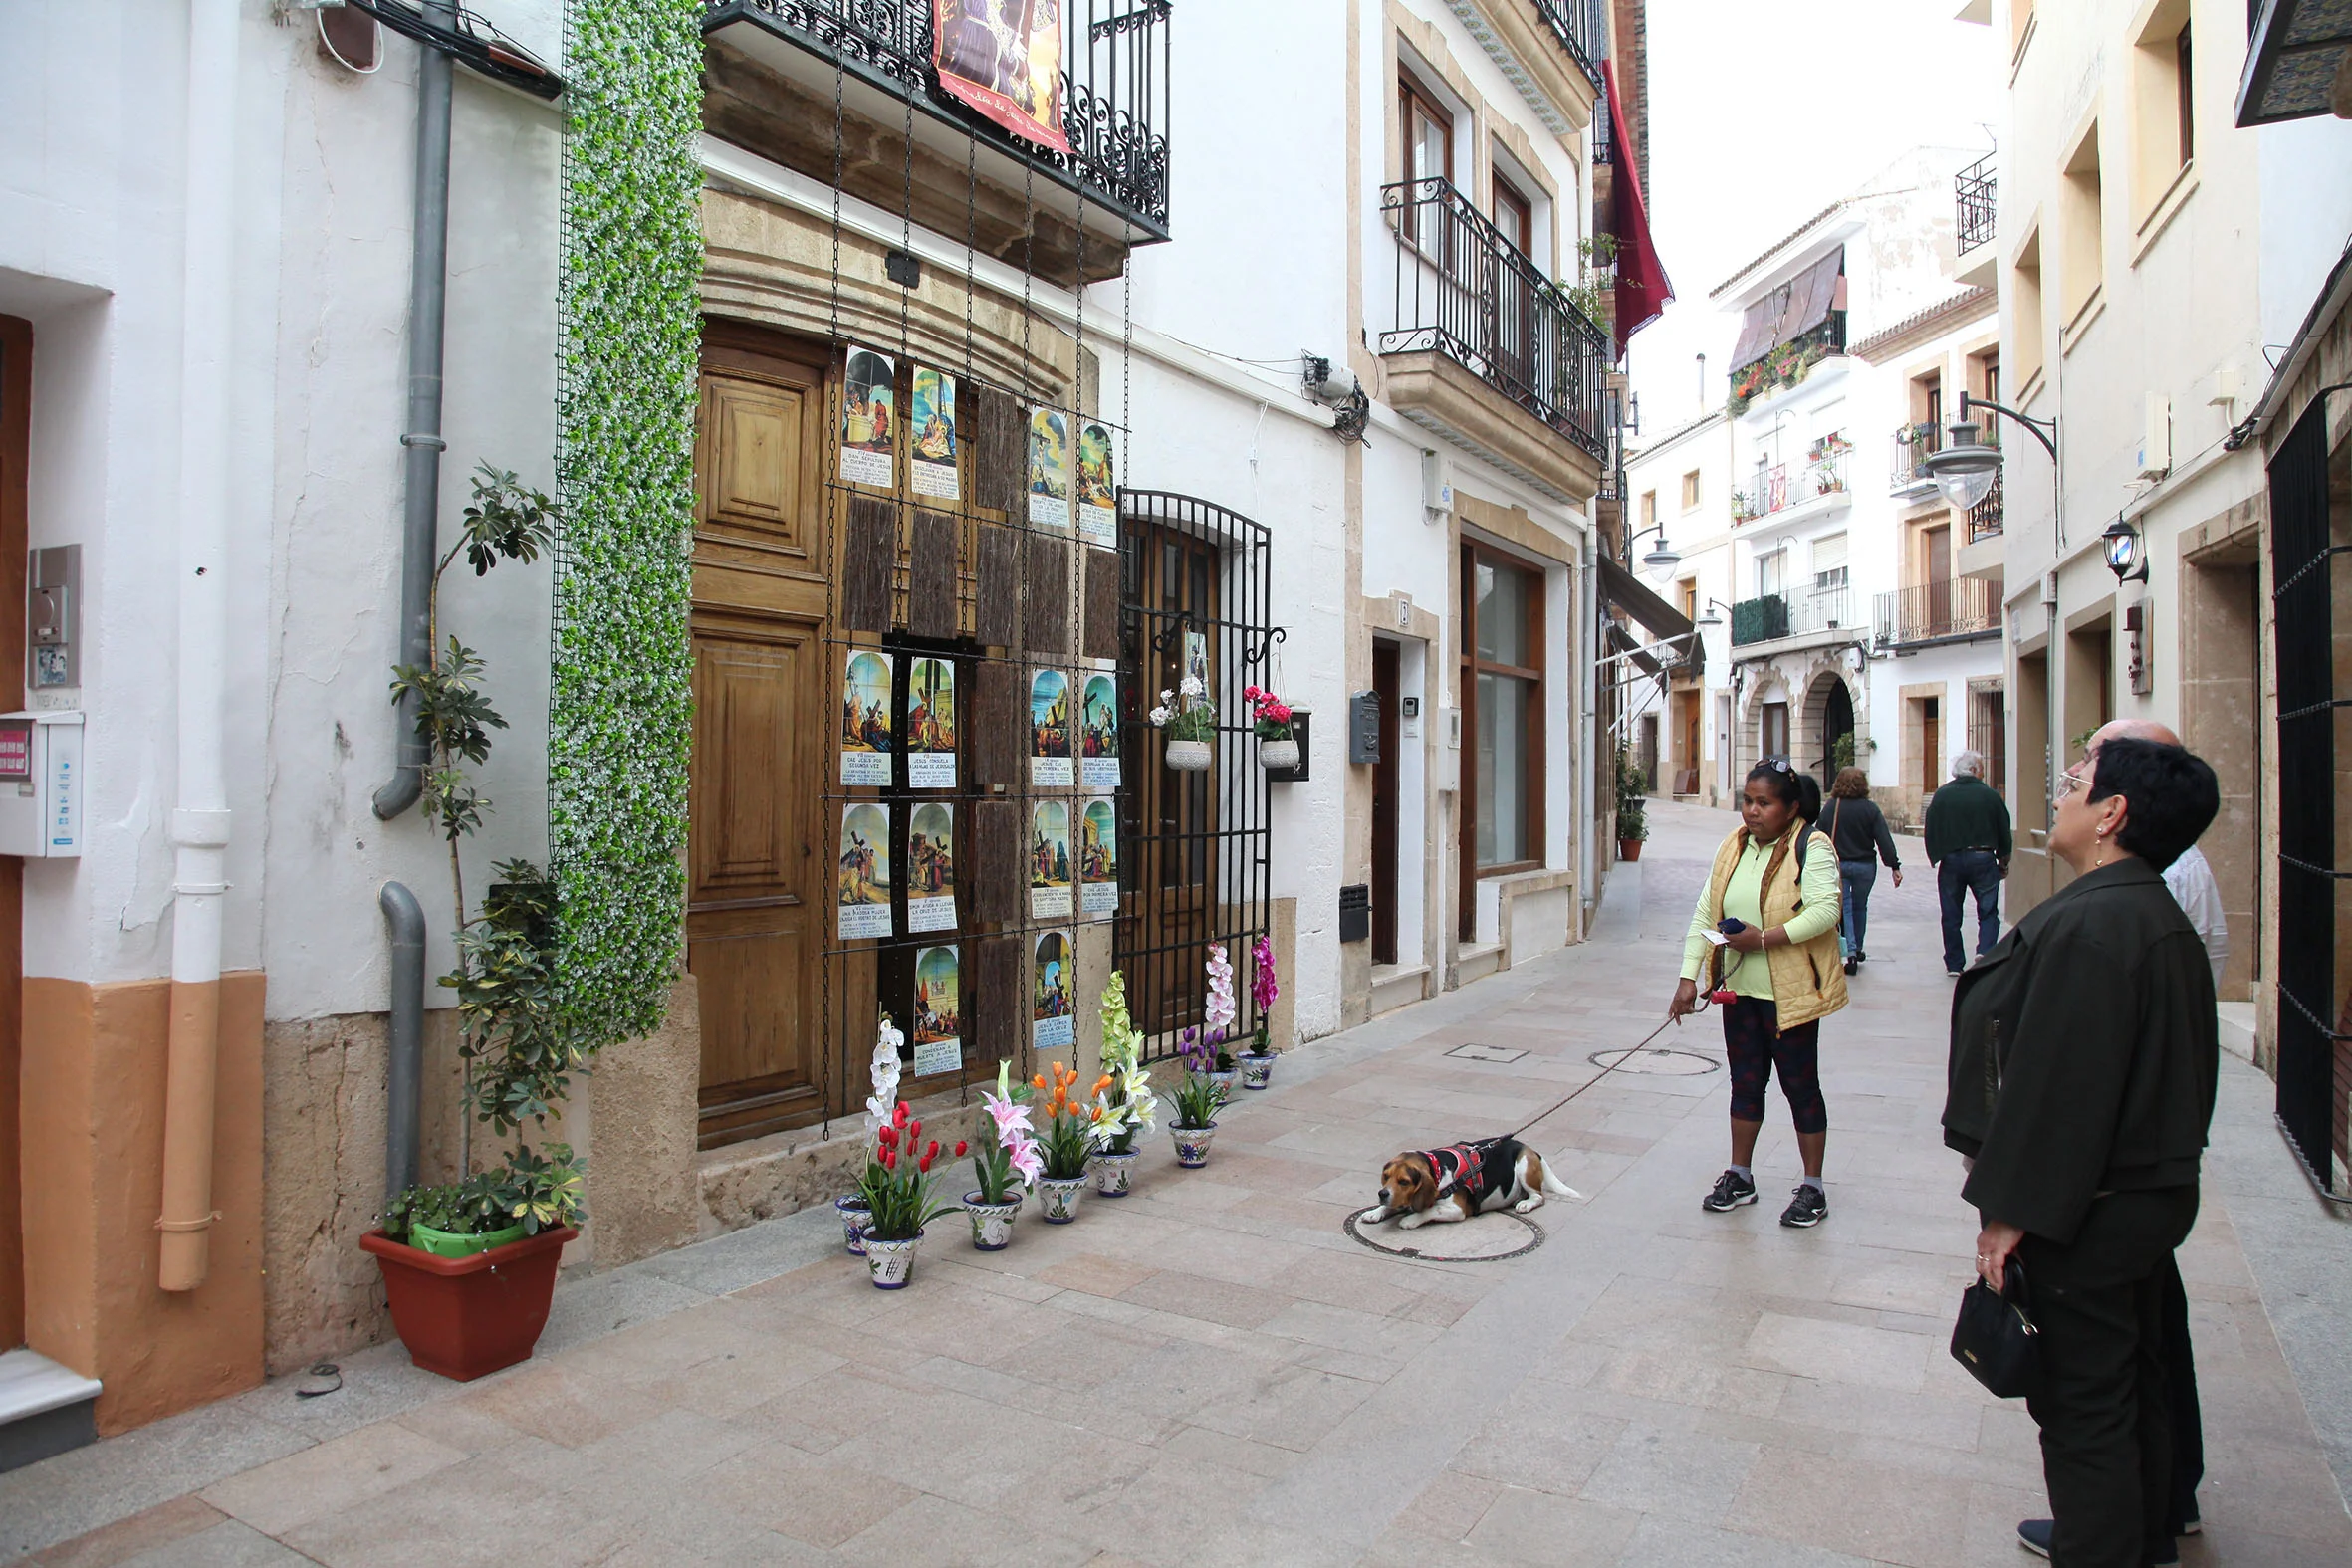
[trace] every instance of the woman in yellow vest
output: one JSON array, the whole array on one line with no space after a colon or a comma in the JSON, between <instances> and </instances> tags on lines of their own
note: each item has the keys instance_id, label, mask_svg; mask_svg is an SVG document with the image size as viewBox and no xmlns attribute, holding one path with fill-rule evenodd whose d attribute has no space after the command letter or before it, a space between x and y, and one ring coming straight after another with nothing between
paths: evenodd
<instances>
[{"instance_id":1,"label":"woman in yellow vest","mask_svg":"<svg viewBox=\"0 0 2352 1568\"><path fill-rule=\"evenodd\" d=\"M1818 1075L1818 1019L1846 1005L1847 995L1837 939L1841 912L1837 854L1829 837L1814 828L1822 806L1818 783L1783 759L1765 759L1747 777L1741 804L1743 823L1720 847L1694 913L1680 979L1668 1015L1678 1019L1696 1009L1701 976L1720 964L1720 987L1733 995L1722 1008L1730 1082L1732 1162L1702 1205L1720 1213L1758 1201L1751 1163L1764 1114L1766 1086L1776 1071L1791 1111L1805 1174L1780 1222L1787 1227L1812 1227L1828 1214L1822 1177L1827 1121Z\"/></svg>"}]
</instances>

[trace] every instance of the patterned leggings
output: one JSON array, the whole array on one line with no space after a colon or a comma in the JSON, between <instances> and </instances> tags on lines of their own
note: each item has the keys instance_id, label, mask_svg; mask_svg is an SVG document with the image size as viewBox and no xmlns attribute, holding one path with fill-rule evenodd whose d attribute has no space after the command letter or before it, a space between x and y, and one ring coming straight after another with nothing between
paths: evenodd
<instances>
[{"instance_id":1,"label":"patterned leggings","mask_svg":"<svg viewBox=\"0 0 2352 1568\"><path fill-rule=\"evenodd\" d=\"M1782 1033L1777 1030L1775 1003L1742 996L1721 1008L1732 1091L1731 1116L1736 1120L1758 1122L1764 1120L1767 1084L1775 1068L1798 1134L1822 1133L1827 1127L1826 1109L1819 1083L1817 1055L1819 1024L1816 1019Z\"/></svg>"}]
</instances>

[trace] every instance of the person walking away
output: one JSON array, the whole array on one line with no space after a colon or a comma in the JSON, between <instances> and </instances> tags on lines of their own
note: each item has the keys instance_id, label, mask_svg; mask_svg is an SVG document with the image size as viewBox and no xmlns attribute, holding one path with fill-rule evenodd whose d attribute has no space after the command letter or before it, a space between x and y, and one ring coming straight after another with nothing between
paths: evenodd
<instances>
[{"instance_id":1,"label":"person walking away","mask_svg":"<svg viewBox=\"0 0 2352 1568\"><path fill-rule=\"evenodd\" d=\"M1951 759L1952 779L1932 795L1925 813L1924 827L1926 856L1937 869L1947 974L1958 976L1968 964L1960 933L1964 898L1973 892L1978 920L1976 954L1981 960L1999 938L1999 895L2012 852L2011 822L2002 797L1981 779L1986 760L1981 753L1968 749Z\"/></svg>"},{"instance_id":2,"label":"person walking away","mask_svg":"<svg viewBox=\"0 0 2352 1568\"><path fill-rule=\"evenodd\" d=\"M1834 845L1815 828L1822 808L1818 783L1782 759L1766 759L1748 774L1741 802L1742 825L1722 842L1694 912L1679 983L1667 1011L1678 1020L1697 1009L1700 979L1718 965L1734 999L1721 1009L1731 1083L1731 1163L1702 1204L1708 1211L1723 1212L1758 1201L1752 1162L1765 1111L1767 1083L1776 1071L1791 1112L1804 1174L1780 1220L1783 1227L1810 1228L1828 1213L1823 1176L1827 1120L1818 1074L1819 1021L1848 1001L1836 940L1841 905ZM1719 950L1710 935L1725 938Z\"/></svg>"},{"instance_id":3,"label":"person walking away","mask_svg":"<svg viewBox=\"0 0 2352 1568\"><path fill-rule=\"evenodd\" d=\"M2027 1405L2039 1428L2052 1519L2042 1540L2020 1526L2020 1541L2068 1568L2138 1568L2177 1559L2168 1531L2171 1427L2161 1346L2160 1273L2198 1213L2200 1168L2218 1085L2218 1039L2211 972L2195 932L2159 875L2212 821L2220 800L2212 768L2178 746L2116 738L2063 777L2048 846L2076 875L1965 974L1954 994L1944 1140L1970 1162L1962 1197L1980 1212L1976 1270L1998 1290L2013 1259L2023 1266L2040 1361L2040 1386Z\"/></svg>"},{"instance_id":4,"label":"person walking away","mask_svg":"<svg viewBox=\"0 0 2352 1568\"><path fill-rule=\"evenodd\" d=\"M1895 887L1902 886L1902 872L1892 834L1879 807L1870 799L1867 776L1861 768L1849 766L1840 770L1833 781L1823 822L1836 850L1841 888L1844 973L1851 977L1866 959L1865 942L1869 899L1881 861L1891 871Z\"/></svg>"}]
</instances>

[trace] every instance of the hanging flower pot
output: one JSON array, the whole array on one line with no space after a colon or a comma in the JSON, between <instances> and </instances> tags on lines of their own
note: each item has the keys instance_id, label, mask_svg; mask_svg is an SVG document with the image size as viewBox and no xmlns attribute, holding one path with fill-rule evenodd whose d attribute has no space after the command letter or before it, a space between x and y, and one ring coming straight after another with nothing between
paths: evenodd
<instances>
[{"instance_id":1,"label":"hanging flower pot","mask_svg":"<svg viewBox=\"0 0 2352 1568\"><path fill-rule=\"evenodd\" d=\"M1201 1168L1207 1164L1217 1124L1213 1122L1204 1127L1171 1127L1171 1134L1179 1166L1190 1169Z\"/></svg>"},{"instance_id":2,"label":"hanging flower pot","mask_svg":"<svg viewBox=\"0 0 2352 1568\"><path fill-rule=\"evenodd\" d=\"M863 1196L853 1194L836 1198L833 1205L842 1228L845 1249L852 1254L863 1254L863 1232L870 1220L870 1208Z\"/></svg>"},{"instance_id":3,"label":"hanging flower pot","mask_svg":"<svg viewBox=\"0 0 2352 1568\"><path fill-rule=\"evenodd\" d=\"M1214 753L1210 742L1196 740L1170 740L1165 747L1166 764L1172 771L1205 772L1211 767Z\"/></svg>"},{"instance_id":4,"label":"hanging flower pot","mask_svg":"<svg viewBox=\"0 0 2352 1568\"><path fill-rule=\"evenodd\" d=\"M1086 1177L1074 1178L1041 1177L1036 1185L1041 1205L1041 1216L1048 1224L1069 1224L1076 1218L1080 1196L1086 1185Z\"/></svg>"},{"instance_id":5,"label":"hanging flower pot","mask_svg":"<svg viewBox=\"0 0 2352 1568\"><path fill-rule=\"evenodd\" d=\"M1250 1090L1263 1090L1269 1087L1271 1072L1277 1058L1273 1053L1241 1052L1236 1058L1240 1070L1243 1087Z\"/></svg>"},{"instance_id":6,"label":"hanging flower pot","mask_svg":"<svg viewBox=\"0 0 2352 1568\"><path fill-rule=\"evenodd\" d=\"M910 1278L922 1232L902 1239L885 1239L868 1235L864 1240L863 1249L868 1264L870 1281L878 1289L895 1289L904 1287Z\"/></svg>"},{"instance_id":7,"label":"hanging flower pot","mask_svg":"<svg viewBox=\"0 0 2352 1568\"><path fill-rule=\"evenodd\" d=\"M1090 1166L1098 1194L1106 1198L1124 1197L1130 1193L1133 1167L1138 1157L1135 1151L1122 1153L1099 1153L1093 1156Z\"/></svg>"},{"instance_id":8,"label":"hanging flower pot","mask_svg":"<svg viewBox=\"0 0 2352 1568\"><path fill-rule=\"evenodd\" d=\"M970 1220L974 1246L981 1250L1000 1250L1009 1245L1014 1222L1022 1208L1023 1198L1017 1193L1000 1203L986 1202L982 1193L976 1190L965 1195L963 1203Z\"/></svg>"},{"instance_id":9,"label":"hanging flower pot","mask_svg":"<svg viewBox=\"0 0 2352 1568\"><path fill-rule=\"evenodd\" d=\"M1262 769L1271 772L1294 771L1299 761L1299 746L1295 738L1263 742L1260 747L1259 762Z\"/></svg>"}]
</instances>

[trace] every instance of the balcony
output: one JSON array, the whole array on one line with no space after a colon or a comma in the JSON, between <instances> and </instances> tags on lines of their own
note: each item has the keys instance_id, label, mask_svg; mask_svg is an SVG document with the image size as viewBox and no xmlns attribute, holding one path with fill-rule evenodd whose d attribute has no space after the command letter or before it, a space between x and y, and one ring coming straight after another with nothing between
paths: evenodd
<instances>
[{"instance_id":1,"label":"balcony","mask_svg":"<svg viewBox=\"0 0 2352 1568\"><path fill-rule=\"evenodd\" d=\"M1606 378L1614 359L1609 339L1574 303L1448 181L1440 177L1383 186L1381 205L1397 241L1391 327L1377 334L1376 348L1389 362L1388 399L1404 416L1473 449L1555 498L1573 502L1594 496L1611 450Z\"/></svg>"},{"instance_id":2,"label":"balcony","mask_svg":"<svg viewBox=\"0 0 2352 1568\"><path fill-rule=\"evenodd\" d=\"M1731 636L1736 647L1850 629L1849 588L1838 586L1795 593L1766 593L1732 605Z\"/></svg>"},{"instance_id":3,"label":"balcony","mask_svg":"<svg viewBox=\"0 0 2352 1568\"><path fill-rule=\"evenodd\" d=\"M1890 466L1890 494L1904 499L1917 499L1933 493L1937 482L1925 469L1925 459L1941 450L1945 433L1934 422L1901 427L1895 434Z\"/></svg>"},{"instance_id":4,"label":"balcony","mask_svg":"<svg viewBox=\"0 0 2352 1568\"><path fill-rule=\"evenodd\" d=\"M2001 626L1999 583L1976 578L1961 577L1878 594L1875 607L1875 641L1882 648L1895 650L1998 635Z\"/></svg>"},{"instance_id":5,"label":"balcony","mask_svg":"<svg viewBox=\"0 0 2352 1568\"><path fill-rule=\"evenodd\" d=\"M2003 479L2000 471L1996 471L1992 488L1981 502L1967 513L1966 542L1972 544L2001 536L2003 529Z\"/></svg>"},{"instance_id":6,"label":"balcony","mask_svg":"<svg viewBox=\"0 0 2352 1568\"><path fill-rule=\"evenodd\" d=\"M1169 239L1170 0L1064 0L1060 11L1058 122L1067 154L1013 134L944 88L934 61L933 0L703 0L705 129L827 185L838 175L842 189L943 234L971 237L978 250L1061 283L1118 276L1129 245Z\"/></svg>"},{"instance_id":7,"label":"balcony","mask_svg":"<svg viewBox=\"0 0 2352 1568\"><path fill-rule=\"evenodd\" d=\"M1994 164L1994 154L1988 154L1956 175L1956 253L1963 255L1994 240L1997 224L1997 174Z\"/></svg>"},{"instance_id":8,"label":"balcony","mask_svg":"<svg viewBox=\"0 0 2352 1568\"><path fill-rule=\"evenodd\" d=\"M1815 502L1848 500L1846 469L1850 446L1834 435L1817 444L1803 465L1760 466L1747 484L1733 488L1732 504L1734 526L1784 513L1813 507Z\"/></svg>"},{"instance_id":9,"label":"balcony","mask_svg":"<svg viewBox=\"0 0 2352 1568\"><path fill-rule=\"evenodd\" d=\"M1533 7L1596 93L1602 90L1601 62L1608 57L1608 20L1605 0L1532 0Z\"/></svg>"}]
</instances>

